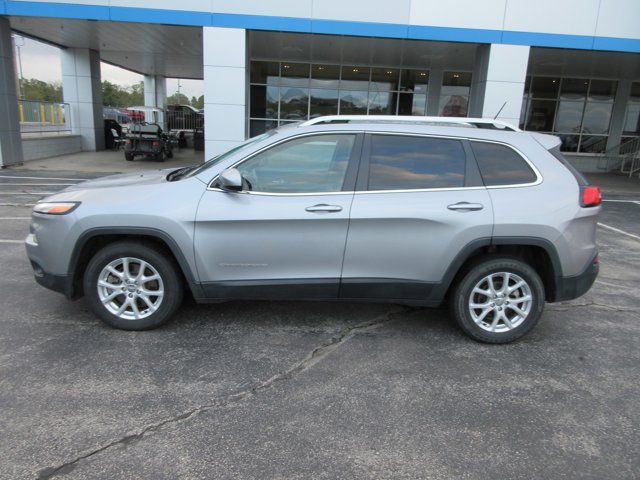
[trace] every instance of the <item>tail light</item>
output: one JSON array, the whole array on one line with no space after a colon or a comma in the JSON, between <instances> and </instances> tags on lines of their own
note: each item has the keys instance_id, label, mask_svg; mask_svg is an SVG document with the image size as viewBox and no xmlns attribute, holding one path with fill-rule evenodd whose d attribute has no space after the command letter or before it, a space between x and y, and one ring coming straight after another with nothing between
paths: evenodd
<instances>
[{"instance_id":1,"label":"tail light","mask_svg":"<svg viewBox=\"0 0 640 480\"><path fill-rule=\"evenodd\" d=\"M125 141L125 145L131 145L131 143L132 143L130 139L126 139Z\"/></svg>"},{"instance_id":2,"label":"tail light","mask_svg":"<svg viewBox=\"0 0 640 480\"><path fill-rule=\"evenodd\" d=\"M153 147L159 147L160 145L161 144L157 141L153 141Z\"/></svg>"},{"instance_id":3,"label":"tail light","mask_svg":"<svg viewBox=\"0 0 640 480\"><path fill-rule=\"evenodd\" d=\"M583 207L592 207L600 205L602 202L602 198L600 188L596 186L581 186L581 192L580 205Z\"/></svg>"}]
</instances>

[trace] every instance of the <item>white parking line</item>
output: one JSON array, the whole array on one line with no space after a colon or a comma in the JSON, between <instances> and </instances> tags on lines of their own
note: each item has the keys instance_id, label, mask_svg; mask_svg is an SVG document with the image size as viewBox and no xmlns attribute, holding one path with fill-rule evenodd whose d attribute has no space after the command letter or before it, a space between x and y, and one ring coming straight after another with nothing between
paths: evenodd
<instances>
[{"instance_id":1,"label":"white parking line","mask_svg":"<svg viewBox=\"0 0 640 480\"><path fill-rule=\"evenodd\" d=\"M18 176L0 175L0 178L15 179L25 179L48 180L52 180L73 181L80 182L88 179L69 178L51 177L29 176Z\"/></svg>"},{"instance_id":2,"label":"white parking line","mask_svg":"<svg viewBox=\"0 0 640 480\"><path fill-rule=\"evenodd\" d=\"M30 217L0 217L0 220L29 220L32 218Z\"/></svg>"},{"instance_id":3,"label":"white parking line","mask_svg":"<svg viewBox=\"0 0 640 480\"><path fill-rule=\"evenodd\" d=\"M24 242L24 240L10 240L0 239L0 243L3 244L23 244Z\"/></svg>"},{"instance_id":4,"label":"white parking line","mask_svg":"<svg viewBox=\"0 0 640 480\"><path fill-rule=\"evenodd\" d=\"M1 183L0 181L0 186L63 186L76 185L76 183Z\"/></svg>"},{"instance_id":5,"label":"white parking line","mask_svg":"<svg viewBox=\"0 0 640 480\"><path fill-rule=\"evenodd\" d=\"M635 204L640 205L640 201L632 200L626 200L608 199L604 199L603 202L607 202L624 203L631 203Z\"/></svg>"},{"instance_id":6,"label":"white parking line","mask_svg":"<svg viewBox=\"0 0 640 480\"><path fill-rule=\"evenodd\" d=\"M0 207L32 207L36 204L32 203L20 204L21 203L0 203Z\"/></svg>"},{"instance_id":7,"label":"white parking line","mask_svg":"<svg viewBox=\"0 0 640 480\"><path fill-rule=\"evenodd\" d=\"M41 196L48 195L52 195L59 192L4 192L0 191L0 195L43 195Z\"/></svg>"},{"instance_id":8,"label":"white parking line","mask_svg":"<svg viewBox=\"0 0 640 480\"><path fill-rule=\"evenodd\" d=\"M629 237L640 241L640 236L619 229L602 223L598 222L598 226L599 226L606 229Z\"/></svg>"}]
</instances>

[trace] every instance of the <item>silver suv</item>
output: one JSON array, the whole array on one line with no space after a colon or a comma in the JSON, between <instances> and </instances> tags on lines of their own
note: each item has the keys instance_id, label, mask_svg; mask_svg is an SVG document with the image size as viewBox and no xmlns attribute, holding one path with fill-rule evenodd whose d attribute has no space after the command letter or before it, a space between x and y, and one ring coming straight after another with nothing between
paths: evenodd
<instances>
[{"instance_id":1,"label":"silver suv","mask_svg":"<svg viewBox=\"0 0 640 480\"><path fill-rule=\"evenodd\" d=\"M132 330L150 329L165 323L178 308L186 291L198 302L207 303L241 299L284 299L370 301L436 307L447 301L460 328L476 340L501 344L523 336L538 322L546 303L575 298L589 290L599 270L595 233L601 200L599 189L588 184L559 153L559 138L526 132L497 121L477 119L336 116L320 118L275 130L251 139L199 166L107 177L78 184L43 200L34 207L26 248L38 282L73 299L84 295L95 314L114 327Z\"/></svg>"}]
</instances>

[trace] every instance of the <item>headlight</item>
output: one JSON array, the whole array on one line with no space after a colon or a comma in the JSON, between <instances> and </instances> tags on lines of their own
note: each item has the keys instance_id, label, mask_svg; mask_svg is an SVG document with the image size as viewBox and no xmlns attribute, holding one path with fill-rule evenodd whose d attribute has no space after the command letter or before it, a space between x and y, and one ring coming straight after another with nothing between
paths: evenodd
<instances>
[{"instance_id":1,"label":"headlight","mask_svg":"<svg viewBox=\"0 0 640 480\"><path fill-rule=\"evenodd\" d=\"M39 202L34 206L33 211L40 214L59 215L64 215L69 213L76 209L80 204L80 202Z\"/></svg>"}]
</instances>

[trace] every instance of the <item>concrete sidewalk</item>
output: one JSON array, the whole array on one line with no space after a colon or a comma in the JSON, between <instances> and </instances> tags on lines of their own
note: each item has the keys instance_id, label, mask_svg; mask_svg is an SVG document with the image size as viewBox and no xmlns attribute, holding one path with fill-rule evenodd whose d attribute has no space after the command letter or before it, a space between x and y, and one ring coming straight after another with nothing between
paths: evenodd
<instances>
[{"instance_id":1,"label":"concrete sidewalk","mask_svg":"<svg viewBox=\"0 0 640 480\"><path fill-rule=\"evenodd\" d=\"M153 170L167 168L175 168L202 163L204 159L204 152L191 149L176 150L174 152L174 158L161 162L153 161L144 157L138 157L133 161L125 161L123 150L118 151L108 150L93 152L83 152L74 154L29 161L20 166L9 167L17 171L74 171L80 173L122 173L145 170Z\"/></svg>"}]
</instances>

